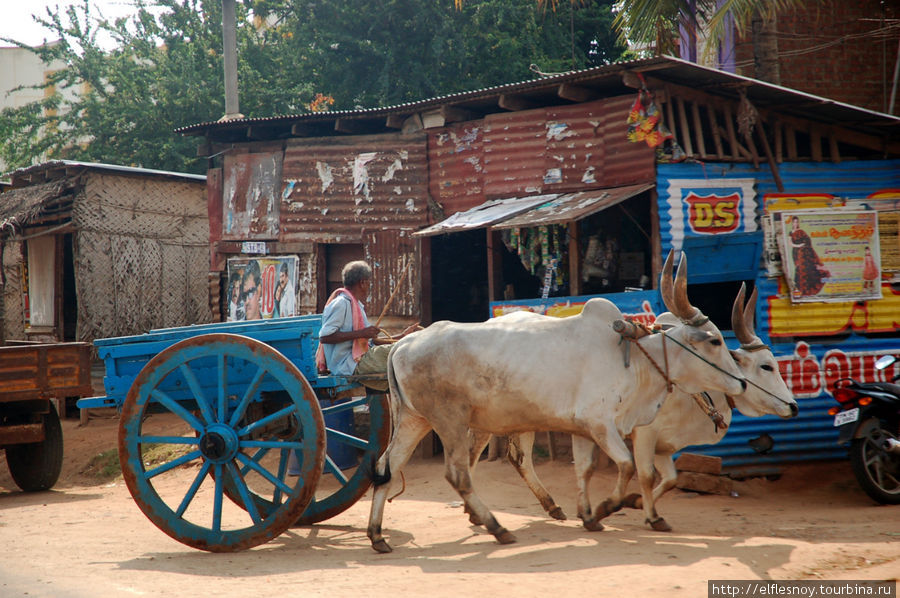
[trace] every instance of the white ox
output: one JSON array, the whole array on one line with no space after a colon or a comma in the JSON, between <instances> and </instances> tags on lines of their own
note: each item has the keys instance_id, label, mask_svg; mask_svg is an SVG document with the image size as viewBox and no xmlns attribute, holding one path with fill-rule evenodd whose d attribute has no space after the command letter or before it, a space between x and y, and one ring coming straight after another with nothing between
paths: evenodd
<instances>
[{"instance_id":1,"label":"white ox","mask_svg":"<svg viewBox=\"0 0 900 598\"><path fill-rule=\"evenodd\" d=\"M694 396L678 390L668 397L654 420L648 425L635 427L631 435L632 447L641 493L626 496L623 501L625 506L644 509L646 521L656 531L670 531L671 527L656 513L655 504L661 496L675 485L677 473L672 457L675 452L692 445L715 444L721 440L731 422L732 408L737 407L745 416L756 417L771 414L786 418L797 416L798 408L789 389L780 375L774 355L755 333L753 322L757 293L754 289L747 306L743 306L746 290L743 284L732 308L732 327L741 346L731 354L748 383L745 392L727 396L721 392L708 392L714 410L722 416L724 426L717 426L701 411ZM537 477L533 467L532 454L534 436L533 432L510 437L508 457L547 512L554 518L565 519L563 512ZM592 440L573 435L572 443L578 489L578 515L589 529L601 529L592 513L588 493L588 484L594 469L598 447ZM478 433L473 435L472 464L478 459L490 435ZM656 321L662 326L678 324L671 314L662 314ZM605 501L602 505L601 518L622 505L610 505ZM654 488L654 463L661 478Z\"/></svg>"},{"instance_id":2,"label":"white ox","mask_svg":"<svg viewBox=\"0 0 900 598\"><path fill-rule=\"evenodd\" d=\"M367 533L376 552L392 551L382 534L382 521L392 473L399 472L420 440L432 428L443 443L447 481L460 493L468 511L502 543L515 542L515 537L500 525L474 491L469 468L469 429L503 436L535 430L552 430L589 437L605 451L621 470L615 492L620 502L633 471L632 456L623 440L636 426L650 424L661 406L667 381L656 368L667 370L670 380L690 392L714 389L735 395L746 386L716 327L689 303L686 294L686 260L682 257L673 294L670 253L667 259L668 283L662 291L672 309L684 322L663 334L655 334L637 341L646 353L633 351L629 368L622 361L621 337L612 326L623 318L616 305L604 299L590 299L581 314L568 318L541 317L506 317L473 324L438 322L397 342L391 352L388 365L393 428L392 439L374 470L375 487Z\"/></svg>"}]
</instances>

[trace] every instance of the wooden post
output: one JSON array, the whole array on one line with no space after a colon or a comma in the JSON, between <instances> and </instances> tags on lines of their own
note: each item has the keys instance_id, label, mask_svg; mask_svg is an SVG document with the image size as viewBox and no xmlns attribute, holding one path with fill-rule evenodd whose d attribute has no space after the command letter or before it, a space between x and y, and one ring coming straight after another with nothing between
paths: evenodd
<instances>
[{"instance_id":1,"label":"wooden post","mask_svg":"<svg viewBox=\"0 0 900 598\"><path fill-rule=\"evenodd\" d=\"M487 241L487 259L488 281L488 297L489 301L494 301L502 298L503 287L502 282L502 240L499 232L489 228L486 229Z\"/></svg>"},{"instance_id":2,"label":"wooden post","mask_svg":"<svg viewBox=\"0 0 900 598\"><path fill-rule=\"evenodd\" d=\"M567 225L569 241L568 244L569 268L569 294L572 296L577 296L581 294L581 280L580 275L581 269L580 238L580 230L577 221L569 221Z\"/></svg>"},{"instance_id":3,"label":"wooden post","mask_svg":"<svg viewBox=\"0 0 900 598\"><path fill-rule=\"evenodd\" d=\"M683 136L682 142L684 146L686 153L689 157L694 155L693 145L688 124L684 101L680 97L676 97L680 125Z\"/></svg>"},{"instance_id":4,"label":"wooden post","mask_svg":"<svg viewBox=\"0 0 900 598\"><path fill-rule=\"evenodd\" d=\"M707 158L706 149L703 131L704 131L701 120L699 107L697 102L691 102L691 109L694 125L694 129L697 140L698 150L702 158Z\"/></svg>"},{"instance_id":5,"label":"wooden post","mask_svg":"<svg viewBox=\"0 0 900 598\"><path fill-rule=\"evenodd\" d=\"M716 155L719 160L724 160L724 154L723 147L715 110L711 104L707 104L706 106L710 125L716 150Z\"/></svg>"}]
</instances>

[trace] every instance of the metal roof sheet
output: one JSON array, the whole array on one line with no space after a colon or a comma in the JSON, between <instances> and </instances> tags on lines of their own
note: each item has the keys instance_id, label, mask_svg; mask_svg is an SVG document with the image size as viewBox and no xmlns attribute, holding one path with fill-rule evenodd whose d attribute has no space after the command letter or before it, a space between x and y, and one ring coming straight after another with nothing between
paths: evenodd
<instances>
[{"instance_id":1,"label":"metal roof sheet","mask_svg":"<svg viewBox=\"0 0 900 598\"><path fill-rule=\"evenodd\" d=\"M260 125L257 134L271 133L281 135L294 124L321 125L320 134L335 135L333 123L339 119L359 121L373 121L391 115L411 114L447 106L469 110L479 115L506 111L496 105L499 97L513 95L522 97L537 105L562 105L570 103L558 97L557 90L561 84L577 85L605 97L635 93L622 83L622 75L627 71L641 72L659 79L730 99L739 99L742 89L756 108L767 108L809 120L855 127L872 133L895 137L900 129L900 118L827 98L703 66L670 56L658 56L650 58L620 62L609 65L556 74L531 80L457 93L386 107L205 122L176 129L177 134L225 136L228 132L244 134L250 125ZM385 125L373 126L373 133Z\"/></svg>"},{"instance_id":2,"label":"metal roof sheet","mask_svg":"<svg viewBox=\"0 0 900 598\"><path fill-rule=\"evenodd\" d=\"M493 225L493 228L500 229L541 226L566 222L581 219L622 202L654 187L654 184L638 184L626 186L564 194L503 222Z\"/></svg>"},{"instance_id":3,"label":"metal roof sheet","mask_svg":"<svg viewBox=\"0 0 900 598\"><path fill-rule=\"evenodd\" d=\"M427 236L478 229L490 226L516 216L534 207L551 201L557 198L559 194L549 194L515 198L510 198L491 200L463 212L458 212L444 220L414 233L414 236Z\"/></svg>"},{"instance_id":4,"label":"metal roof sheet","mask_svg":"<svg viewBox=\"0 0 900 598\"><path fill-rule=\"evenodd\" d=\"M13 182L13 186L21 186L16 184L16 179L41 173L61 170L82 168L91 170L112 172L117 174L159 176L204 182L207 176L188 173L169 171L102 163L61 160L52 160L32 166L17 169L6 174ZM48 175L48 179L54 177ZM68 176L68 172L63 176Z\"/></svg>"}]
</instances>

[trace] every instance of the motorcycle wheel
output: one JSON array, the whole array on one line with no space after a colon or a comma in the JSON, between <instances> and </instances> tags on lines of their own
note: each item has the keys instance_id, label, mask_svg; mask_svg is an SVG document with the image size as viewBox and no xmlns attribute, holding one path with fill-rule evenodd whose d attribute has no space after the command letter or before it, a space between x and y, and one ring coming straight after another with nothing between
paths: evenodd
<instances>
[{"instance_id":1,"label":"motorcycle wheel","mask_svg":"<svg viewBox=\"0 0 900 598\"><path fill-rule=\"evenodd\" d=\"M885 441L889 438L897 438L879 425L872 428L864 437L853 440L850 447L850 455L851 467L858 482L867 495L880 503L887 504L900 504L900 455L888 453L882 448Z\"/></svg>"}]
</instances>

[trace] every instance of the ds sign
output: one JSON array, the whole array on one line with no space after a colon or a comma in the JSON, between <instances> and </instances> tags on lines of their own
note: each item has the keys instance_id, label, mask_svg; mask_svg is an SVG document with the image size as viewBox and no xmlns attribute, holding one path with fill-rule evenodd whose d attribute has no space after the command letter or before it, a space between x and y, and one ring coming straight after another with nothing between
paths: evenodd
<instances>
[{"instance_id":1,"label":"ds sign","mask_svg":"<svg viewBox=\"0 0 900 598\"><path fill-rule=\"evenodd\" d=\"M691 191L684 199L688 206L688 223L693 232L701 234L714 234L729 233L735 231L740 223L740 196L737 192L726 196L721 196L713 194L701 196Z\"/></svg>"}]
</instances>

